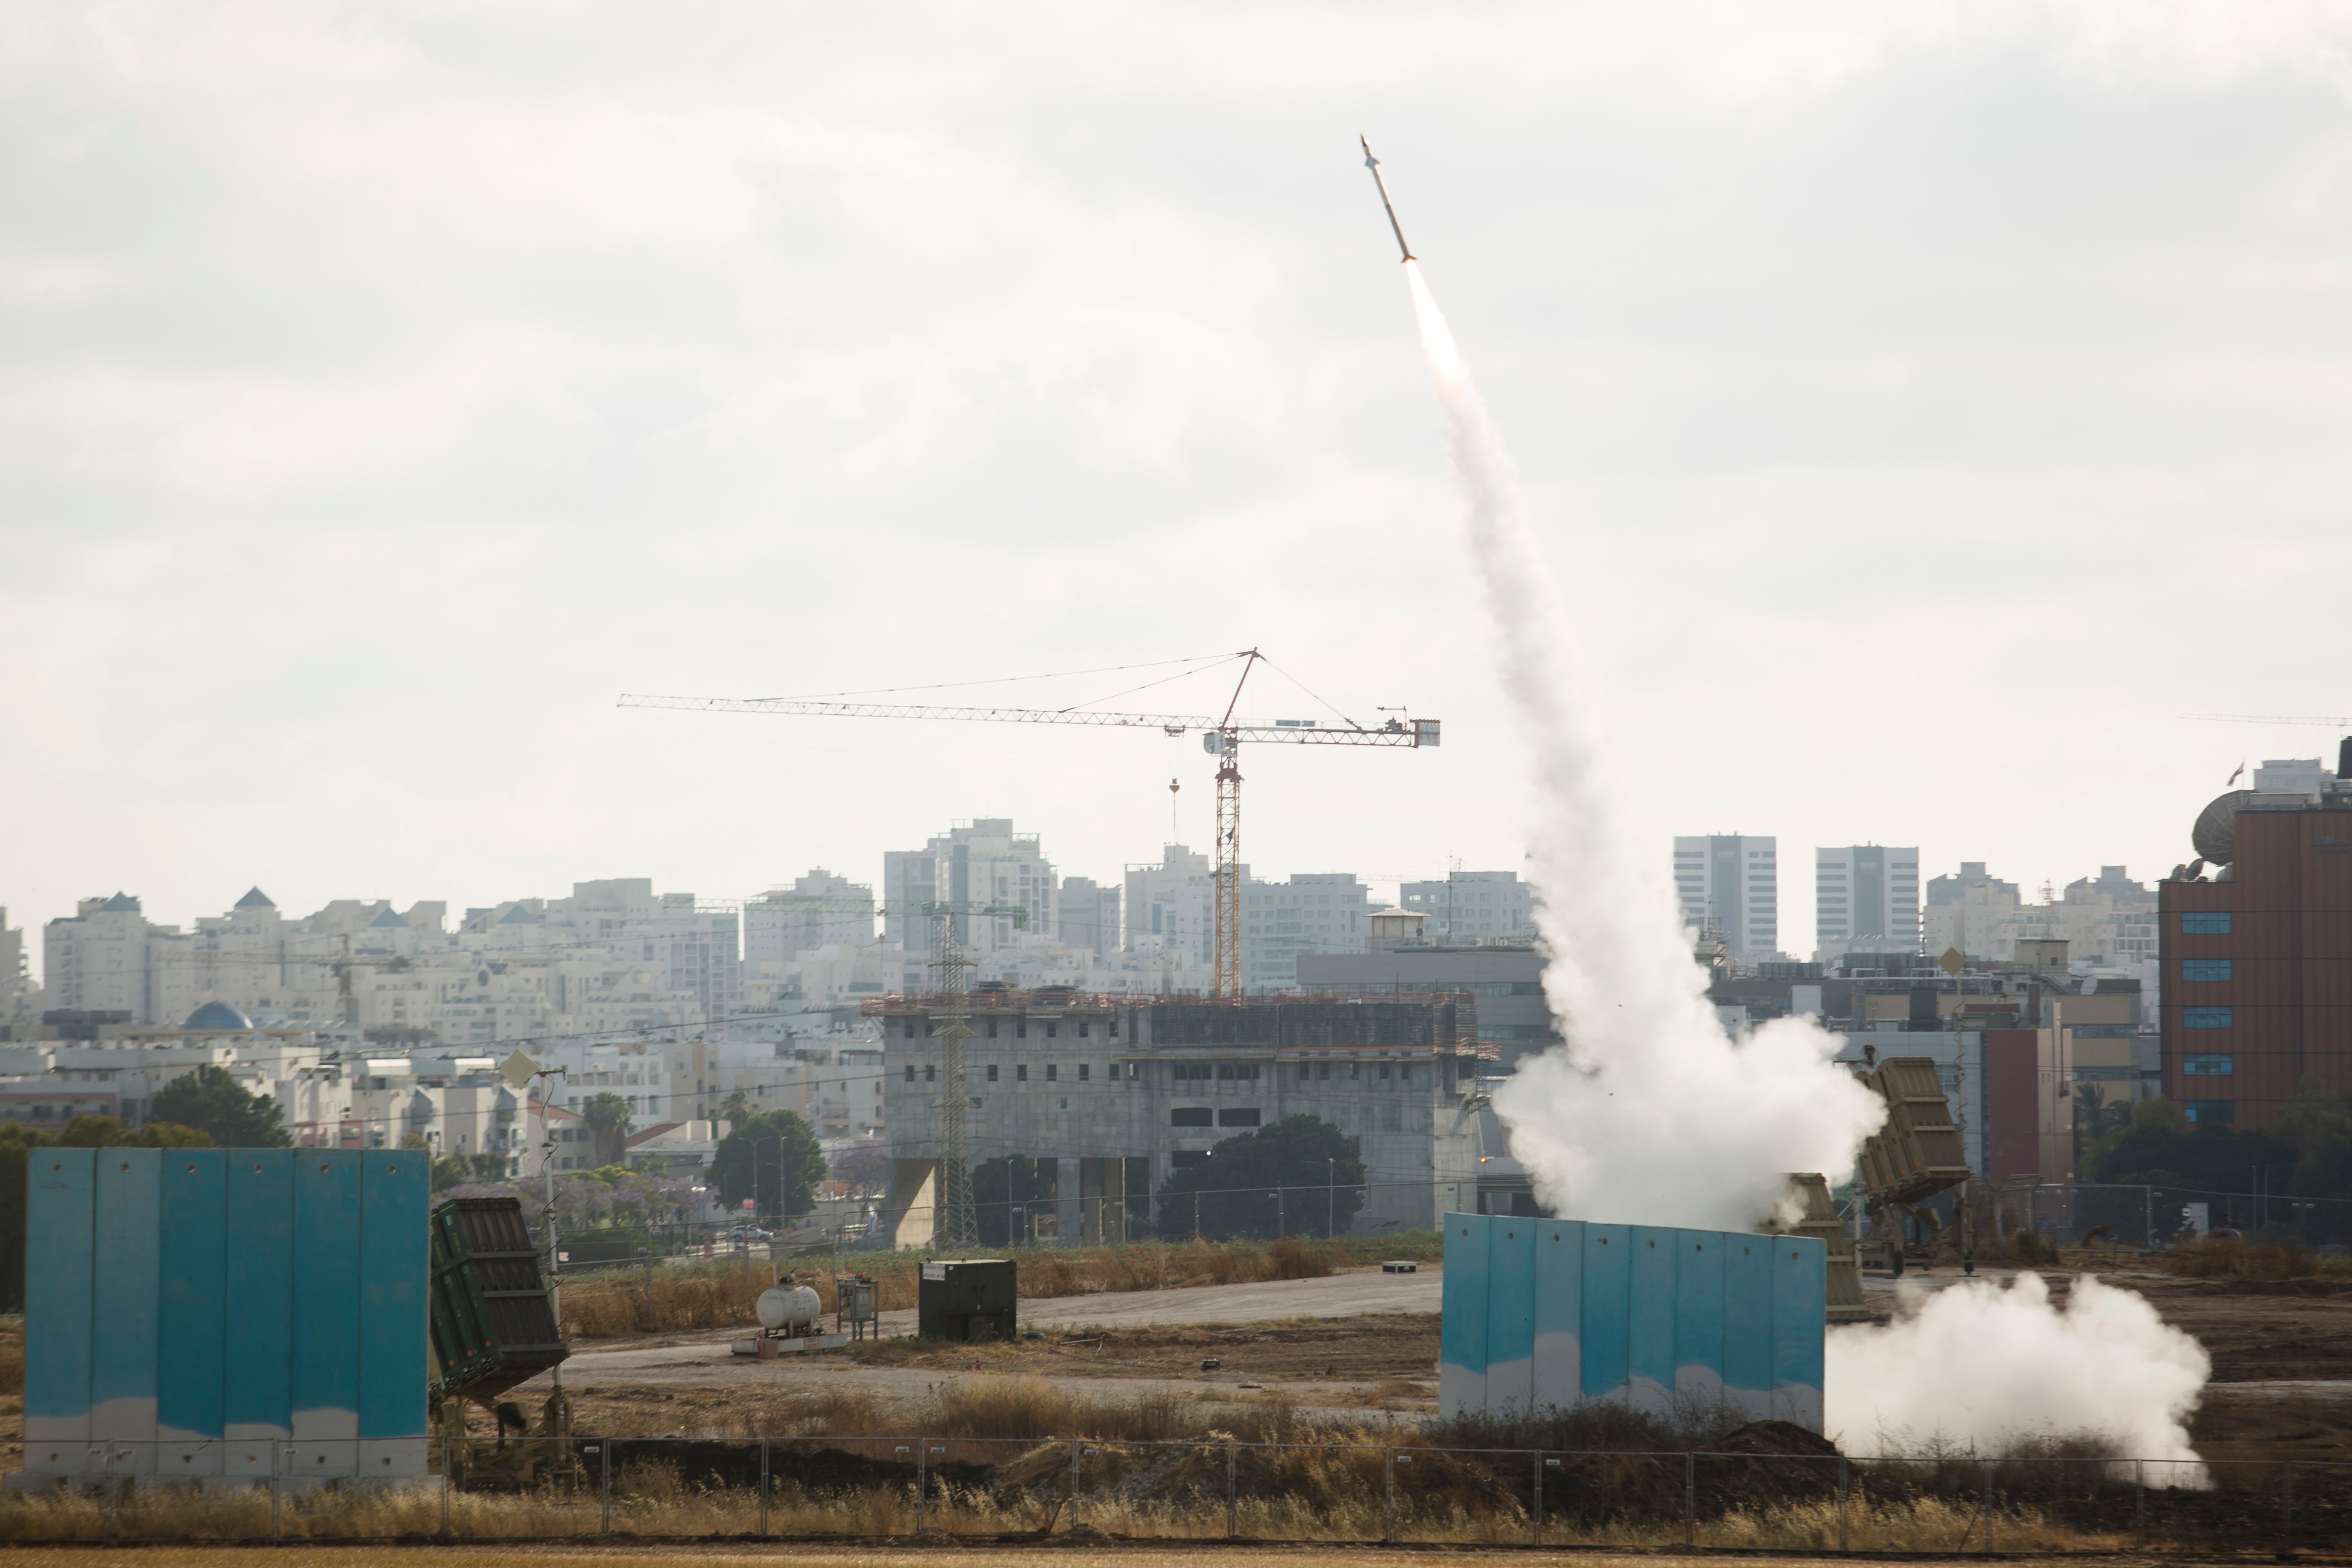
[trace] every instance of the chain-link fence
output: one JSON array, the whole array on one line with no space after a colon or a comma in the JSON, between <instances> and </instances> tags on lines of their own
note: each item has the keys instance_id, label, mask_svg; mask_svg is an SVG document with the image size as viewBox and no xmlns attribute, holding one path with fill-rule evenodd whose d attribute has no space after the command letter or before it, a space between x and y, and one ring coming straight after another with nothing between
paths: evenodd
<instances>
[{"instance_id":1,"label":"chain-link fence","mask_svg":"<svg viewBox=\"0 0 2352 1568\"><path fill-rule=\"evenodd\" d=\"M1023 1540L1078 1531L1116 1539L1963 1553L2147 1551L2285 1553L2352 1552L2352 1464L1979 1457L1961 1452L1853 1459L1831 1453L1579 1452L1394 1445L856 1436L755 1439L554 1438L42 1444L0 1506L0 1542L240 1542L796 1538Z\"/></svg>"}]
</instances>

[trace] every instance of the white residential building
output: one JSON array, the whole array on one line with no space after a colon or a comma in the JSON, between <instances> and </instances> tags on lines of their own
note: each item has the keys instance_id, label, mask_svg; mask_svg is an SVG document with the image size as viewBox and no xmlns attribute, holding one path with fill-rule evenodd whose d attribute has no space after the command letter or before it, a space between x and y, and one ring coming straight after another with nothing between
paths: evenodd
<instances>
[{"instance_id":1,"label":"white residential building","mask_svg":"<svg viewBox=\"0 0 2352 1568\"><path fill-rule=\"evenodd\" d=\"M542 912L549 947L596 944L615 961L648 966L663 988L691 993L705 1020L724 1017L740 1006L741 956L739 916L733 910L701 908L690 892L655 894L649 879L614 879L575 883L572 898L549 900Z\"/></svg>"},{"instance_id":2,"label":"white residential building","mask_svg":"<svg viewBox=\"0 0 2352 1568\"><path fill-rule=\"evenodd\" d=\"M1098 959L1108 958L1121 949L1120 888L1101 886L1088 878L1068 877L1063 879L1057 896L1057 932L1063 945L1091 952Z\"/></svg>"},{"instance_id":3,"label":"white residential building","mask_svg":"<svg viewBox=\"0 0 2352 1568\"><path fill-rule=\"evenodd\" d=\"M807 952L822 948L871 945L875 941L873 889L818 868L797 879L789 889L779 887L744 904L743 958L747 977L763 964L785 964Z\"/></svg>"},{"instance_id":4,"label":"white residential building","mask_svg":"<svg viewBox=\"0 0 2352 1568\"><path fill-rule=\"evenodd\" d=\"M1779 951L1776 837L1719 835L1675 837L1673 853L1675 889L1685 923L1695 931L1718 931L1735 958L1748 962L1769 958Z\"/></svg>"},{"instance_id":5,"label":"white residential building","mask_svg":"<svg viewBox=\"0 0 2352 1568\"><path fill-rule=\"evenodd\" d=\"M971 955L1020 945L1024 938L1056 932L1056 878L1035 834L1016 834L1011 818L976 818L931 838L923 850L885 853L885 939L928 958L929 935L922 907L939 901L952 910L963 949Z\"/></svg>"},{"instance_id":6,"label":"white residential building","mask_svg":"<svg viewBox=\"0 0 2352 1568\"><path fill-rule=\"evenodd\" d=\"M1210 858L1180 844L1165 845L1161 863L1130 865L1126 868L1123 897L1124 949L1138 967L1212 968L1213 962L1213 868ZM1246 881L1246 867L1240 873Z\"/></svg>"},{"instance_id":7,"label":"white residential building","mask_svg":"<svg viewBox=\"0 0 2352 1568\"><path fill-rule=\"evenodd\" d=\"M1526 942L1536 935L1535 912L1538 900L1532 887L1509 871L1456 871L1443 879L1402 883L1400 889L1400 905L1405 910L1424 915L1423 937L1433 943L1449 944L1487 942Z\"/></svg>"},{"instance_id":8,"label":"white residential building","mask_svg":"<svg viewBox=\"0 0 2352 1568\"><path fill-rule=\"evenodd\" d=\"M2015 884L1982 877L1960 890L1958 900L1931 902L1925 911L1925 950L1932 955L1956 949L1968 958L1989 962L2013 960L2018 941L2065 940L2071 964L2082 969L2105 969L2147 975L2147 988L2152 992L2158 948L2158 909L2154 891L2128 879L2123 866L2104 866L2099 879L2078 879L2057 899L2024 904Z\"/></svg>"},{"instance_id":9,"label":"white residential building","mask_svg":"<svg viewBox=\"0 0 2352 1568\"><path fill-rule=\"evenodd\" d=\"M1917 847L1864 845L1816 849L1816 961L1831 963L1849 952L1917 952L1922 942Z\"/></svg>"},{"instance_id":10,"label":"white residential building","mask_svg":"<svg viewBox=\"0 0 2352 1568\"><path fill-rule=\"evenodd\" d=\"M178 941L178 928L156 925L144 916L138 898L120 892L110 898L80 900L76 915L49 921L44 930L44 977L51 1008L80 1012L125 1014L131 1023L152 1026L161 1022L156 949Z\"/></svg>"},{"instance_id":11,"label":"white residential building","mask_svg":"<svg viewBox=\"0 0 2352 1568\"><path fill-rule=\"evenodd\" d=\"M7 926L5 907L0 907L0 1040L18 1037L34 1025L40 992L31 984L27 968L24 931Z\"/></svg>"},{"instance_id":12,"label":"white residential building","mask_svg":"<svg viewBox=\"0 0 2352 1568\"><path fill-rule=\"evenodd\" d=\"M1285 883L1245 881L1242 890L1239 956L1242 987L1247 992L1296 990L1300 955L1367 952L1369 934L1368 889L1349 873L1297 874Z\"/></svg>"}]
</instances>

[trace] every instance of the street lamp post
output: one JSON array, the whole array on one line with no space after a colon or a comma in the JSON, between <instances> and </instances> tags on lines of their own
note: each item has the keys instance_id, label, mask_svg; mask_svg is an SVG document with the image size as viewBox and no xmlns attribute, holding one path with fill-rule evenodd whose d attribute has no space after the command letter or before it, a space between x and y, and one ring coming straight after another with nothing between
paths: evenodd
<instances>
[{"instance_id":1,"label":"street lamp post","mask_svg":"<svg viewBox=\"0 0 2352 1568\"><path fill-rule=\"evenodd\" d=\"M1334 1158L1327 1157L1327 1240L1335 1237L1335 1178L1336 1162Z\"/></svg>"}]
</instances>

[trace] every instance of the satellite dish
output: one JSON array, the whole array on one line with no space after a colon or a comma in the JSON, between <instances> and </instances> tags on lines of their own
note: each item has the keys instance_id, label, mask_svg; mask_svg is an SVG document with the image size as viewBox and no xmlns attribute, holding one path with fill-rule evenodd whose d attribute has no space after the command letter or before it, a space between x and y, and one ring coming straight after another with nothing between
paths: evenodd
<instances>
[{"instance_id":1,"label":"satellite dish","mask_svg":"<svg viewBox=\"0 0 2352 1568\"><path fill-rule=\"evenodd\" d=\"M2254 791L2231 791L2214 799L2199 815L2192 828L2192 845L2199 858L2212 865L2228 865L2234 861L2234 817L2253 796Z\"/></svg>"}]
</instances>

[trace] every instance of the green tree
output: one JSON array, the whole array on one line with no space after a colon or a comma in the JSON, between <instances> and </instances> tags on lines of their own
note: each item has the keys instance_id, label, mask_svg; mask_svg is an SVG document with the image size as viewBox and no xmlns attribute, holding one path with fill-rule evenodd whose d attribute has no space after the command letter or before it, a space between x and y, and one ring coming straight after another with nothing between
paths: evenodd
<instances>
[{"instance_id":1,"label":"green tree","mask_svg":"<svg viewBox=\"0 0 2352 1568\"><path fill-rule=\"evenodd\" d=\"M169 1122L151 1122L135 1131L125 1130L114 1117L80 1114L54 1135L14 1122L0 1122L0 1311L22 1312L25 1300L26 1215L30 1156L35 1150L49 1147L94 1148L114 1146L176 1148L210 1146L212 1140L200 1131Z\"/></svg>"},{"instance_id":2,"label":"green tree","mask_svg":"<svg viewBox=\"0 0 2352 1568\"><path fill-rule=\"evenodd\" d=\"M200 1130L173 1122L151 1121L137 1131L127 1130L113 1117L81 1113L73 1118L53 1141L45 1137L40 1141L66 1147L89 1148L128 1146L167 1148L215 1146L215 1140Z\"/></svg>"},{"instance_id":3,"label":"green tree","mask_svg":"<svg viewBox=\"0 0 2352 1568\"><path fill-rule=\"evenodd\" d=\"M149 1104L149 1121L175 1122L203 1131L220 1146L236 1148L289 1147L293 1142L283 1127L282 1114L274 1099L249 1093L223 1068L208 1064L159 1089Z\"/></svg>"},{"instance_id":4,"label":"green tree","mask_svg":"<svg viewBox=\"0 0 2352 1568\"><path fill-rule=\"evenodd\" d=\"M777 1110L753 1116L719 1142L709 1172L730 1208L753 1194L756 1173L758 1213L791 1216L804 1214L813 1209L816 1184L824 1178L827 1162L818 1141L804 1121L793 1111Z\"/></svg>"},{"instance_id":5,"label":"green tree","mask_svg":"<svg viewBox=\"0 0 2352 1568\"><path fill-rule=\"evenodd\" d=\"M719 1108L720 1116L727 1121L731 1130L739 1130L757 1112L748 1090L738 1088L723 1098Z\"/></svg>"},{"instance_id":6,"label":"green tree","mask_svg":"<svg viewBox=\"0 0 2352 1568\"><path fill-rule=\"evenodd\" d=\"M972 1184L979 1243L987 1247L1003 1247L1029 1240L1037 1232L1035 1205L1052 1203L1057 1196L1057 1162L1005 1154L982 1163L972 1168ZM1017 1226L1011 1207L1017 1203L1024 1208Z\"/></svg>"},{"instance_id":7,"label":"green tree","mask_svg":"<svg viewBox=\"0 0 2352 1568\"><path fill-rule=\"evenodd\" d=\"M1178 1238L1198 1234L1205 1238L1270 1237L1282 1233L1316 1236L1346 1231L1362 1205L1363 1165L1357 1141L1317 1117L1297 1113L1269 1126L1219 1142L1200 1163L1172 1172L1155 1200L1157 1228L1163 1237Z\"/></svg>"},{"instance_id":8,"label":"green tree","mask_svg":"<svg viewBox=\"0 0 2352 1568\"><path fill-rule=\"evenodd\" d=\"M627 1135L632 1127L633 1114L625 1097L607 1089L593 1096L581 1107L582 1121L591 1133L593 1158L599 1165L616 1163L622 1160Z\"/></svg>"},{"instance_id":9,"label":"green tree","mask_svg":"<svg viewBox=\"0 0 2352 1568\"><path fill-rule=\"evenodd\" d=\"M470 1165L464 1160L453 1157L437 1160L432 1163L430 1181L432 1191L439 1193L471 1181L473 1176Z\"/></svg>"},{"instance_id":10,"label":"green tree","mask_svg":"<svg viewBox=\"0 0 2352 1568\"><path fill-rule=\"evenodd\" d=\"M482 1151L470 1155L469 1160L472 1179L478 1182L496 1182L509 1179L509 1155L499 1151Z\"/></svg>"}]
</instances>

